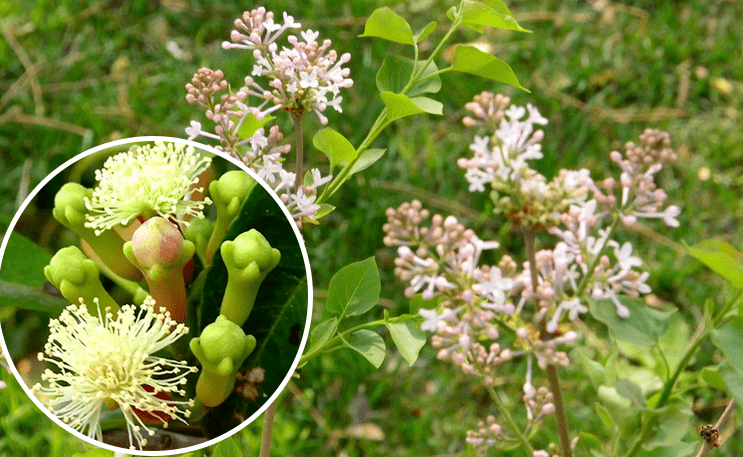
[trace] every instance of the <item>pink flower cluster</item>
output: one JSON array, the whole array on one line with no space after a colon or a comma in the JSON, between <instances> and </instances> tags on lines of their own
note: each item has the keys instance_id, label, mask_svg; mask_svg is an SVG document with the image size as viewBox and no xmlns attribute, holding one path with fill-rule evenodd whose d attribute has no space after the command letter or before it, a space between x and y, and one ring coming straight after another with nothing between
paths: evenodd
<instances>
[{"instance_id":1,"label":"pink flower cluster","mask_svg":"<svg viewBox=\"0 0 743 457\"><path fill-rule=\"evenodd\" d=\"M274 14L262 7L244 13L235 22L236 29L230 33L231 42L223 42L224 49L242 49L251 51L255 62L251 76L244 78L244 85L235 91L231 91L222 71L202 67L186 86L188 102L205 108L206 118L214 123L214 133L205 130L200 122L193 120L185 130L189 139L203 137L218 140L222 149L242 161L273 187L292 214L300 228L307 223L317 223L315 218L321 208L316 202L318 188L331 180L332 176L323 176L319 169L313 169L305 176L298 177L284 168L285 157L292 147L282 143L284 136L275 125L269 128L265 124L274 118L270 115L279 110L285 110L295 115L313 111L323 124L328 121L323 112L330 106L342 113L340 89L352 86L349 69L341 67L350 60L350 54L339 55L330 48L331 40L317 41L319 33L311 30L300 31L301 40L292 34L286 37L289 46L278 47L277 40L293 29L298 29L302 26L284 12L281 24L275 21ZM266 79L268 89L263 88L253 77ZM260 99L258 106L251 106L248 102L251 96Z\"/></svg>"},{"instance_id":2,"label":"pink flower cluster","mask_svg":"<svg viewBox=\"0 0 743 457\"><path fill-rule=\"evenodd\" d=\"M470 148L475 155L458 161L473 191L490 190L496 213L517 221L520 230L533 236L544 229L558 239L553 246L534 252L534 266L528 260L518 264L510 255L503 255L496 265L478 265L482 251L498 247L498 242L481 240L452 216L431 215L418 200L387 211L384 243L397 249L395 274L407 284L405 295L421 294L431 309L420 309L423 330L436 333L430 340L440 359L452 362L465 373L478 377L485 386L494 386L498 368L506 362L524 360L527 367L523 391L527 418L531 426L553 412L552 393L545 387L535 388L532 382L532 362L544 370L549 365L567 366L569 358L562 348L579 340L572 323L588 312L588 300L611 300L619 317L629 317L629 309L622 302L621 296L637 297L651 292L647 273L639 270L643 263L628 241L621 244L614 239L619 220L628 225L640 217L660 217L670 226L679 225L675 218L681 211L675 206L665 206L666 194L653 182L656 174L676 159L666 133L647 130L640 138L640 146L628 142L625 155L613 151L610 156L622 169L618 187L612 178L596 184L587 170L562 170L550 181L529 166L529 161L543 157L540 142L545 135L534 127L548 123L534 107L514 107L508 98L483 92L465 107L474 115L464 120L468 126L496 129L490 137L476 137ZM468 442L485 448L508 439L492 416L468 434ZM550 455L543 451L535 451L535 455Z\"/></svg>"},{"instance_id":3,"label":"pink flower cluster","mask_svg":"<svg viewBox=\"0 0 743 457\"><path fill-rule=\"evenodd\" d=\"M256 63L253 68L252 75L245 78L245 87L240 90L246 94L261 98L265 101L258 107L250 109L259 120L276 110L281 109L299 113L314 112L324 125L329 121L322 113L329 107L333 107L337 112L342 112L341 106L342 98L339 94L341 88L350 88L354 82L349 78L350 70L341 66L351 59L350 53L345 53L339 57L336 51L329 49L331 41L327 39L318 43L319 32L308 30L300 32L301 40L293 35L288 35L287 40L291 46L279 48L276 40L287 30L301 27L300 23L295 23L292 17L284 13L284 24L275 24L273 14L260 7L244 14L242 18L235 21L236 30L232 31L230 37L233 42L223 42L223 49L240 49L251 50ZM270 89L266 89L256 82L253 76L267 79Z\"/></svg>"}]
</instances>

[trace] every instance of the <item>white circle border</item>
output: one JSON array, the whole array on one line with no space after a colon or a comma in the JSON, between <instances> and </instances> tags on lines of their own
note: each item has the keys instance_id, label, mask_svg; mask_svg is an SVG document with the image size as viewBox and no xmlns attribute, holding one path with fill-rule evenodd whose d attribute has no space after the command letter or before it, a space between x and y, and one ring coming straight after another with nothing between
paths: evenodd
<instances>
[{"instance_id":1,"label":"white circle border","mask_svg":"<svg viewBox=\"0 0 743 457\"><path fill-rule=\"evenodd\" d=\"M291 215L276 193L253 171L236 159L208 145L185 139L163 136L141 136L126 138L105 143L82 152L63 163L43 179L30 193L18 209L9 226L0 246L0 268L2 268L2 262L7 244L17 222L28 205L43 187L53 178L71 165L90 155L113 147L133 143L156 142L160 141L182 144L206 151L225 159L247 173L270 194L289 221L300 247L305 266L308 292L307 315L302 338L295 358L288 372L276 390L254 414L226 433L200 444L172 450L156 451L131 450L106 444L84 435L63 422L46 408L33 394L20 375L11 359L0 327L0 342L9 366L22 388L37 407L58 425L75 436L93 445L121 454L149 456L160 456L184 454L208 447L234 435L258 418L277 398L283 390L295 371L306 344L311 323L313 303L313 285L309 261L304 241Z\"/></svg>"}]
</instances>

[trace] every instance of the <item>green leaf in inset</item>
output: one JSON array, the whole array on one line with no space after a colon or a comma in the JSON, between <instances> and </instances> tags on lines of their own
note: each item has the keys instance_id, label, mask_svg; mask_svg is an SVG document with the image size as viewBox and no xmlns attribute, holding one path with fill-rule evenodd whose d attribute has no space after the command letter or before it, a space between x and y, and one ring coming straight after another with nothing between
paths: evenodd
<instances>
[{"instance_id":1,"label":"green leaf in inset","mask_svg":"<svg viewBox=\"0 0 743 457\"><path fill-rule=\"evenodd\" d=\"M348 340L343 339L347 346L361 354L378 369L381 365L385 357L385 345L381 336L371 330L363 329L353 333Z\"/></svg>"},{"instance_id":2,"label":"green leaf in inset","mask_svg":"<svg viewBox=\"0 0 743 457\"><path fill-rule=\"evenodd\" d=\"M316 133L313 138L313 145L327 156L330 161L330 168L331 172L339 163L348 162L356 158L356 150L350 142L341 134L331 128L327 127Z\"/></svg>"},{"instance_id":3,"label":"green leaf in inset","mask_svg":"<svg viewBox=\"0 0 743 457\"><path fill-rule=\"evenodd\" d=\"M713 343L725 354L727 362L739 371L743 373L743 317L737 316L723 326L713 330Z\"/></svg>"},{"instance_id":4,"label":"green leaf in inset","mask_svg":"<svg viewBox=\"0 0 743 457\"><path fill-rule=\"evenodd\" d=\"M427 37L435 30L437 26L437 22L430 22L429 24L416 34L414 36L414 40L417 44Z\"/></svg>"},{"instance_id":5,"label":"green leaf in inset","mask_svg":"<svg viewBox=\"0 0 743 457\"><path fill-rule=\"evenodd\" d=\"M420 349L425 345L426 339L425 333L421 330L419 322L409 315L405 316L399 316L393 319L388 319L388 314L385 309L385 323L396 346L405 360L412 366L417 359Z\"/></svg>"},{"instance_id":6,"label":"green leaf in inset","mask_svg":"<svg viewBox=\"0 0 743 457\"><path fill-rule=\"evenodd\" d=\"M484 3L479 1L465 0L462 6L462 25L472 29L480 33L484 32L482 26L532 33L530 31L521 27L514 18L511 12L501 0L489 0Z\"/></svg>"},{"instance_id":7,"label":"green leaf in inset","mask_svg":"<svg viewBox=\"0 0 743 457\"><path fill-rule=\"evenodd\" d=\"M27 238L12 231L9 236L4 254L2 260L2 266L0 269L0 281L23 285L40 290L46 281L43 271L44 267L48 265L52 257L50 254Z\"/></svg>"},{"instance_id":8,"label":"green leaf in inset","mask_svg":"<svg viewBox=\"0 0 743 457\"><path fill-rule=\"evenodd\" d=\"M642 408L646 406L646 401L642 393L640 386L633 382L627 379L620 379L622 378L616 380L616 389L619 394L626 398L630 399L635 406Z\"/></svg>"},{"instance_id":9,"label":"green leaf in inset","mask_svg":"<svg viewBox=\"0 0 743 457\"><path fill-rule=\"evenodd\" d=\"M0 303L3 306L12 306L37 311L54 314L60 313L70 303L63 298L50 295L23 285L0 281Z\"/></svg>"},{"instance_id":10,"label":"green leaf in inset","mask_svg":"<svg viewBox=\"0 0 743 457\"><path fill-rule=\"evenodd\" d=\"M376 83L377 87L380 92L386 92L401 93L408 83L414 71L419 71L423 63L414 61L405 57L393 55L388 55L385 59L376 76ZM411 97L425 93L437 93L441 88L441 81L438 75L426 77L438 71L438 69L435 64L431 62L420 77L422 79L405 94Z\"/></svg>"},{"instance_id":11,"label":"green leaf in inset","mask_svg":"<svg viewBox=\"0 0 743 457\"><path fill-rule=\"evenodd\" d=\"M439 115L443 115L443 104L435 100L421 96L413 98L400 94L395 94L391 92L382 92L380 95L387 109L387 121L391 122L400 118L416 114L427 113Z\"/></svg>"},{"instance_id":12,"label":"green leaf in inset","mask_svg":"<svg viewBox=\"0 0 743 457\"><path fill-rule=\"evenodd\" d=\"M328 297L326 303L326 311L341 316L349 316L361 314L372 308L378 301L381 287L378 270L374 256L361 261L351 264L341 269L331 278L328 290Z\"/></svg>"},{"instance_id":13,"label":"green leaf in inset","mask_svg":"<svg viewBox=\"0 0 743 457\"><path fill-rule=\"evenodd\" d=\"M367 168L377 161L383 156L387 149L369 149L362 152L362 153L351 168L349 176L359 172Z\"/></svg>"},{"instance_id":14,"label":"green leaf in inset","mask_svg":"<svg viewBox=\"0 0 743 457\"><path fill-rule=\"evenodd\" d=\"M456 49L452 69L465 73L471 74L496 81L505 83L521 89L527 92L530 92L520 84L515 74L511 68L506 62L480 50L473 46L463 45L459 45Z\"/></svg>"},{"instance_id":15,"label":"green leaf in inset","mask_svg":"<svg viewBox=\"0 0 743 457\"><path fill-rule=\"evenodd\" d=\"M414 39L411 27L407 21L387 7L381 7L372 12L366 22L364 32L360 37L377 37L403 44L414 45Z\"/></svg>"},{"instance_id":16,"label":"green leaf in inset","mask_svg":"<svg viewBox=\"0 0 743 457\"><path fill-rule=\"evenodd\" d=\"M687 248L690 254L696 258L701 262L739 288L743 288L743 256L731 245L719 239L709 239Z\"/></svg>"},{"instance_id":17,"label":"green leaf in inset","mask_svg":"<svg viewBox=\"0 0 743 457\"><path fill-rule=\"evenodd\" d=\"M635 299L625 296L620 296L619 301L630 310L630 316L626 318L618 317L613 301L607 299L598 301L588 299L589 309L592 316L607 325L615 338L640 345L649 346L654 345L665 330L670 316L676 311L663 312L649 307L640 299Z\"/></svg>"},{"instance_id":18,"label":"green leaf in inset","mask_svg":"<svg viewBox=\"0 0 743 457\"><path fill-rule=\"evenodd\" d=\"M574 452L575 457L594 457L603 456L600 442L596 436L586 432L581 432L577 442L575 445Z\"/></svg>"},{"instance_id":19,"label":"green leaf in inset","mask_svg":"<svg viewBox=\"0 0 743 457\"><path fill-rule=\"evenodd\" d=\"M310 331L310 341L309 348L304 352L308 353L319 347L321 347L332 337L336 330L338 325L338 321L337 317L333 317L318 324Z\"/></svg>"},{"instance_id":20,"label":"green leaf in inset","mask_svg":"<svg viewBox=\"0 0 743 457\"><path fill-rule=\"evenodd\" d=\"M212 454L212 457L242 457L242 453L237 445L231 437L223 440L218 443L215 448Z\"/></svg>"}]
</instances>

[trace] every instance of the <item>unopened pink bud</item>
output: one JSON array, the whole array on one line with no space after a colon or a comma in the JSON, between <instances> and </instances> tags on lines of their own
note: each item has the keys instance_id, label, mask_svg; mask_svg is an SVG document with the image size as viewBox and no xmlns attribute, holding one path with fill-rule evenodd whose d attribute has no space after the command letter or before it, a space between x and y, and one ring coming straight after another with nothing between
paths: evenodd
<instances>
[{"instance_id":1,"label":"unopened pink bud","mask_svg":"<svg viewBox=\"0 0 743 457\"><path fill-rule=\"evenodd\" d=\"M182 247L184 239L177 227L167 220L161 217L154 217L149 219L138 228L134 233L131 240L134 256L142 267L149 268L156 264L166 267L172 266L180 261Z\"/></svg>"}]
</instances>

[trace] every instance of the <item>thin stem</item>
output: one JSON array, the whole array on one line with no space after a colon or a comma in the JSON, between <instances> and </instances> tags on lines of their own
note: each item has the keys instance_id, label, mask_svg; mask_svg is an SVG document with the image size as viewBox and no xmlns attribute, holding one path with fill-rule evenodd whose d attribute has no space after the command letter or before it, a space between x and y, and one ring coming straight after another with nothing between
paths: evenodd
<instances>
[{"instance_id":1,"label":"thin stem","mask_svg":"<svg viewBox=\"0 0 743 457\"><path fill-rule=\"evenodd\" d=\"M603 244L600 249L595 255L587 269L585 274L581 280L575 295L576 297L580 297L585 290L589 282L589 278L593 276L593 272L598 264L603 253L614 233L615 232L619 222L619 217L615 215L615 218L608 230Z\"/></svg>"},{"instance_id":2,"label":"thin stem","mask_svg":"<svg viewBox=\"0 0 743 457\"><path fill-rule=\"evenodd\" d=\"M509 412L508 408L505 406L495 390L492 386L487 385L486 387L491 398L495 402L498 409L501 414L506 420L511 430L516 436L522 449L523 449L527 456L531 457L534 451L528 440L520 430L518 426Z\"/></svg>"},{"instance_id":3,"label":"thin stem","mask_svg":"<svg viewBox=\"0 0 743 457\"><path fill-rule=\"evenodd\" d=\"M261 439L260 451L259 452L259 457L267 457L270 455L270 451L272 438L272 434L276 409L276 405L278 402L278 398L264 411L264 421Z\"/></svg>"},{"instance_id":4,"label":"thin stem","mask_svg":"<svg viewBox=\"0 0 743 457\"><path fill-rule=\"evenodd\" d=\"M735 402L731 399L721 416L717 422L714 427L719 433L720 429L725 425L735 407ZM719 446L718 442L711 440L705 440L703 444L696 457L703 457L711 450L715 447Z\"/></svg>"},{"instance_id":5,"label":"thin stem","mask_svg":"<svg viewBox=\"0 0 743 457\"><path fill-rule=\"evenodd\" d=\"M299 190L302 183L303 177L303 139L301 123L302 113L291 112L291 116L294 124L295 148L296 153L295 182L295 191Z\"/></svg>"},{"instance_id":6,"label":"thin stem","mask_svg":"<svg viewBox=\"0 0 743 457\"><path fill-rule=\"evenodd\" d=\"M570 444L570 436L567 419L564 406L561 386L557 369L554 364L548 363L546 367L546 371L550 389L553 395L553 401L555 408L555 418L559 437L561 453L561 457L572 457L572 450ZM525 226L523 229L526 250L528 258L532 288L534 296L535 308L537 305L536 295L538 282L538 273L536 263L535 232L532 227Z\"/></svg>"},{"instance_id":7,"label":"thin stem","mask_svg":"<svg viewBox=\"0 0 743 457\"><path fill-rule=\"evenodd\" d=\"M370 328L385 324L385 320L383 319L378 320L358 325L335 335L335 336L327 340L324 345L302 355L298 364L299 368L320 354L330 351L338 349L344 346L343 337L362 329ZM329 347L331 349L325 349Z\"/></svg>"}]
</instances>

